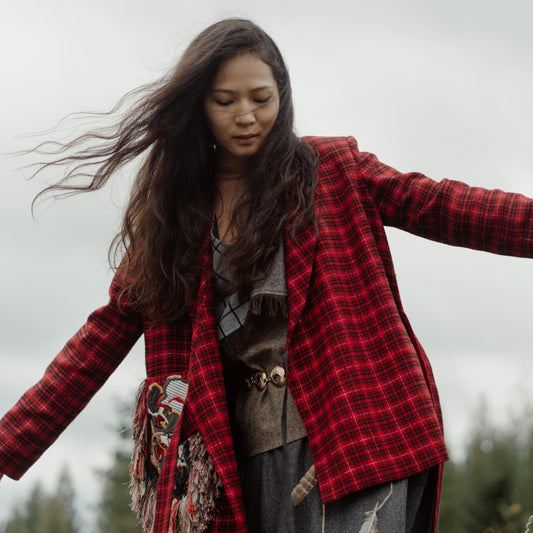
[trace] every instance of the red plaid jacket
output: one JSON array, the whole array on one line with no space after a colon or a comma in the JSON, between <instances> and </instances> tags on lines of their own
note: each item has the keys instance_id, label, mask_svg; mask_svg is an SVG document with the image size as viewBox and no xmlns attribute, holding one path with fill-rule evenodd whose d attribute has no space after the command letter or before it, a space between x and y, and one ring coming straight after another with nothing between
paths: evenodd
<instances>
[{"instance_id":1,"label":"red plaid jacket","mask_svg":"<svg viewBox=\"0 0 533 533\"><path fill-rule=\"evenodd\" d=\"M473 188L447 179L437 183L418 173L402 174L378 161L374 155L360 152L354 138L305 138L320 154L319 178L315 202L320 232L306 229L294 243L285 234L285 253L289 308L288 341L289 360L288 383L308 433L322 498L327 503L369 486L403 478L442 463L447 459L436 387L426 355L413 332L403 310L384 229L387 224L440 242L511 255L533 257L533 202L522 195ZM194 430L200 431L224 488L224 495L210 531L244 532L246 527L226 405L213 308L211 248L208 237L200 260L198 290L187 317L172 328L159 321L153 328L146 318L125 305L118 310L119 280L112 281L109 304L95 311L49 366L42 380L29 390L0 422L0 471L18 479L67 426L111 374L141 334L145 335L147 379L162 382L167 375L181 374L189 379L189 391L178 435L174 435L159 478L155 533L167 532L176 451L179 440Z\"/></svg>"}]
</instances>

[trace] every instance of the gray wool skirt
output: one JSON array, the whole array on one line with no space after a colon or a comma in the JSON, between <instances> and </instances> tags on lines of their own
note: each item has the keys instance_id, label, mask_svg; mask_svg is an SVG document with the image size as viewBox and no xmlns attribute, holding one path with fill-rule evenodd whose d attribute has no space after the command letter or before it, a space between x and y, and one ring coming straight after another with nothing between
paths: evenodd
<instances>
[{"instance_id":1,"label":"gray wool skirt","mask_svg":"<svg viewBox=\"0 0 533 533\"><path fill-rule=\"evenodd\" d=\"M391 483L369 488L347 496L339 500L323 506L320 497L319 489L317 484L298 505L292 507L295 533L334 533L359 532L368 513L384 502L377 514L378 533L427 533L431 531L434 498L436 489L436 469L430 469L408 478ZM248 529L251 533L287 533L287 510L283 487L284 469L283 452L281 447L243 460L239 465ZM292 442L288 445L291 486L295 486L313 463L307 438Z\"/></svg>"}]
</instances>

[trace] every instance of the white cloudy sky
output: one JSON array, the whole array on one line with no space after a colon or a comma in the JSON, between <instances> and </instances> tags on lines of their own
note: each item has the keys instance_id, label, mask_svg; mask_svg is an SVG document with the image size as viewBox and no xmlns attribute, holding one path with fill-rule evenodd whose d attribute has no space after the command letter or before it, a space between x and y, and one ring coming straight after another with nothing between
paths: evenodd
<instances>
[{"instance_id":1,"label":"white cloudy sky","mask_svg":"<svg viewBox=\"0 0 533 533\"><path fill-rule=\"evenodd\" d=\"M33 221L29 204L43 182L28 182L17 168L25 162L8 155L35 142L25 134L48 129L71 111L108 110L123 93L166 72L195 33L224 16L245 16L262 25L281 46L292 74L299 134L355 135L361 146L402 171L417 170L436 178L457 178L475 185L533 194L533 4L528 0L403 0L328 0L250 2L239 0L185 2L181 0L1 1L0 38L2 81L0 85L0 303L0 411L5 411L42 373L45 366L95 307L105 303L111 274L107 264L107 247L117 228L124 195L126 176L103 192L40 206ZM392 230L389 234L404 303L415 329L431 358L440 389L450 450L458 458L470 416L484 394L493 417L503 423L510 410L518 411L533 398L529 385L533 374L530 340L533 305L532 264L528 260L505 258L438 245ZM70 465L85 507L91 508L99 484L94 470L107 464L113 439L113 407L117 399L131 395L143 375L143 347L139 345L86 410L21 481L0 481L0 522L12 502L23 499L36 479L54 480L60 466Z\"/></svg>"}]
</instances>

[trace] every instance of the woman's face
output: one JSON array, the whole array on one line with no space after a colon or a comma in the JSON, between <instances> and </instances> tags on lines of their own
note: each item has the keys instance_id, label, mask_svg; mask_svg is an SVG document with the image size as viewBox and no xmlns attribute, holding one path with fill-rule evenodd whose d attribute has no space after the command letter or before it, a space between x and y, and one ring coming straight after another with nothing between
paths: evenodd
<instances>
[{"instance_id":1,"label":"woman's face","mask_svg":"<svg viewBox=\"0 0 533 533\"><path fill-rule=\"evenodd\" d=\"M221 64L204 101L204 108L210 129L216 140L220 161L225 164L242 166L247 158L257 151L272 128L279 111L279 96L277 84L270 67L255 54L246 53L228 60Z\"/></svg>"}]
</instances>

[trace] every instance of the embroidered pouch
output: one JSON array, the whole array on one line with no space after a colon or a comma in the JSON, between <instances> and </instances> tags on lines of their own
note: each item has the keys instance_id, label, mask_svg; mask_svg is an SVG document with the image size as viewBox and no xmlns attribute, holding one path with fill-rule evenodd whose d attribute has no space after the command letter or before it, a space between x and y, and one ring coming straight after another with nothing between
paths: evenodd
<instances>
[{"instance_id":1,"label":"embroidered pouch","mask_svg":"<svg viewBox=\"0 0 533 533\"><path fill-rule=\"evenodd\" d=\"M132 498L132 509L136 512L144 532L150 532L153 526L156 503L156 490L158 477L173 434L179 421L187 395L188 382L180 374L167 377L163 385L153 380L147 380L140 386L133 422L133 435L134 445L130 470L130 491ZM216 500L221 494L222 486L207 452L204 441L197 431L183 442L179 447L169 533L201 533L205 531L214 515Z\"/></svg>"}]
</instances>

